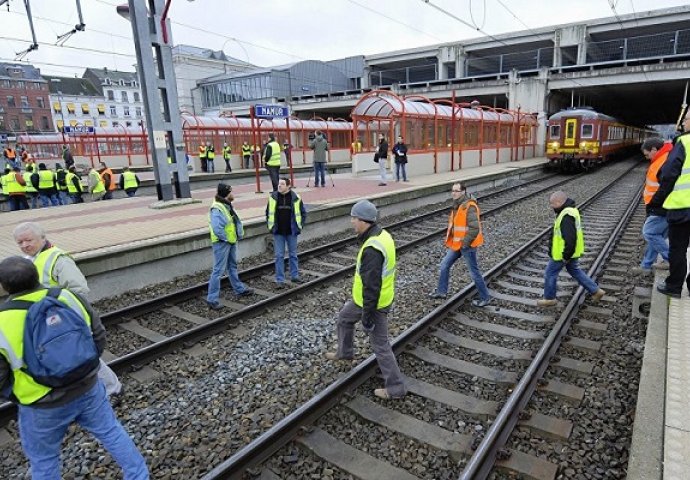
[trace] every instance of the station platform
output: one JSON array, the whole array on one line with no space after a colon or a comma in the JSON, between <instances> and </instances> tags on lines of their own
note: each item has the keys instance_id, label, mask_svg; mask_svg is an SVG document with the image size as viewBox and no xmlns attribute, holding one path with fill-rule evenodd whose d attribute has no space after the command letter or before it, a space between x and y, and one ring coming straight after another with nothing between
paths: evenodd
<instances>
[{"instance_id":1,"label":"station platform","mask_svg":"<svg viewBox=\"0 0 690 480\"><path fill-rule=\"evenodd\" d=\"M656 273L652 290L643 360L628 471L628 480L687 480L690 476L690 380L690 297L684 288L681 299L671 298L658 292L655 286L664 280L668 272L662 271Z\"/></svg>"},{"instance_id":2,"label":"station platform","mask_svg":"<svg viewBox=\"0 0 690 480\"><path fill-rule=\"evenodd\" d=\"M0 257L19 254L11 232L18 223L34 220L42 225L52 243L71 253L89 280L95 300L109 294L122 293L125 285L130 289L139 288L146 283L133 277L133 268L162 258L175 259L178 265L173 269L179 275L191 273L194 268L199 271L210 266L209 241L207 217L210 204L215 194L215 187L195 188L193 192L195 203L160 209L151 208L154 198L150 196L118 199L65 206L1 213L0 238ZM372 174L354 177L351 173L327 174L325 188L315 188L313 179L297 178L294 188L301 196L309 213L308 224L299 240L339 232L338 228L327 221L332 218L347 216L352 204L363 197L372 200L380 206L384 215L393 213L382 208L411 199L428 202L428 195L435 193L442 199L449 198L449 185L456 180L466 180L471 191L474 184L501 184L511 178L538 174L548 161L542 157L512 162L488 165L452 172L414 177L407 183L389 179L386 186L379 186L379 176ZM256 184L253 178L222 179L232 185L235 196L234 205L245 226L245 236L238 253L239 259L266 249L265 209L271 185L267 177L261 177L261 193L256 192ZM106 274L109 279L101 288L93 288L93 276ZM204 250L203 256L183 260L181 254ZM351 227L341 219L340 232ZM263 237L252 246L252 237Z\"/></svg>"}]
</instances>

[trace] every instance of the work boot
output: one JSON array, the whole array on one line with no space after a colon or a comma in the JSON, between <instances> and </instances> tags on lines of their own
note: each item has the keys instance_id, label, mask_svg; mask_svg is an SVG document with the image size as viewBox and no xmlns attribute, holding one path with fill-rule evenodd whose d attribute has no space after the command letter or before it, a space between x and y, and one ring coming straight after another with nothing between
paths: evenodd
<instances>
[{"instance_id":1,"label":"work boot","mask_svg":"<svg viewBox=\"0 0 690 480\"><path fill-rule=\"evenodd\" d=\"M668 261L660 261L662 262L655 263L652 267L657 270L669 270L669 265Z\"/></svg>"},{"instance_id":2,"label":"work boot","mask_svg":"<svg viewBox=\"0 0 690 480\"><path fill-rule=\"evenodd\" d=\"M556 305L558 303L556 299L541 299L537 301L537 306L542 307L552 307Z\"/></svg>"},{"instance_id":3,"label":"work boot","mask_svg":"<svg viewBox=\"0 0 690 480\"><path fill-rule=\"evenodd\" d=\"M603 289L599 288L593 295L592 293L592 302L596 303L600 301L605 295L606 293Z\"/></svg>"},{"instance_id":4,"label":"work boot","mask_svg":"<svg viewBox=\"0 0 690 480\"><path fill-rule=\"evenodd\" d=\"M630 271L635 275L648 276L652 274L652 268L634 267Z\"/></svg>"},{"instance_id":5,"label":"work boot","mask_svg":"<svg viewBox=\"0 0 690 480\"><path fill-rule=\"evenodd\" d=\"M430 299L431 298L438 299L445 299L447 296L447 294L441 293L436 290L435 290L429 294Z\"/></svg>"},{"instance_id":6,"label":"work boot","mask_svg":"<svg viewBox=\"0 0 690 480\"><path fill-rule=\"evenodd\" d=\"M374 389L374 395L377 397L384 399L390 399L391 397L387 390L384 388Z\"/></svg>"},{"instance_id":7,"label":"work boot","mask_svg":"<svg viewBox=\"0 0 690 480\"><path fill-rule=\"evenodd\" d=\"M344 361L351 362L354 360L351 358L342 358L337 356L337 352L326 352L324 357L328 360L333 361Z\"/></svg>"}]
</instances>

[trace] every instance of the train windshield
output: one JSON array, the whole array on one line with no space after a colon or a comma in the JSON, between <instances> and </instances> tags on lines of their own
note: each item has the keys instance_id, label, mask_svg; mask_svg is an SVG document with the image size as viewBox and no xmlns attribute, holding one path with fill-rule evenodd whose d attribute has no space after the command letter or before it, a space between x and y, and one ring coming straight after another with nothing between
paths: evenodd
<instances>
[{"instance_id":1,"label":"train windshield","mask_svg":"<svg viewBox=\"0 0 690 480\"><path fill-rule=\"evenodd\" d=\"M582 127L581 138L592 138L593 134L593 125L591 124L583 124Z\"/></svg>"},{"instance_id":2,"label":"train windshield","mask_svg":"<svg viewBox=\"0 0 690 480\"><path fill-rule=\"evenodd\" d=\"M566 129L565 136L565 146L573 146L575 143L576 137L577 119L566 119L565 131Z\"/></svg>"},{"instance_id":3,"label":"train windshield","mask_svg":"<svg viewBox=\"0 0 690 480\"><path fill-rule=\"evenodd\" d=\"M550 128L550 138L552 139L556 139L560 138L560 125L551 125Z\"/></svg>"}]
</instances>

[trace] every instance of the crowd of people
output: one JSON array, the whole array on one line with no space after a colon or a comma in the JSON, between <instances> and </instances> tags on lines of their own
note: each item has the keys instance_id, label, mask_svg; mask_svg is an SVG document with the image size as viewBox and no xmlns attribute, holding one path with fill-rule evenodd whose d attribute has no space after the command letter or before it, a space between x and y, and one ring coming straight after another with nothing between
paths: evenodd
<instances>
[{"instance_id":1,"label":"crowd of people","mask_svg":"<svg viewBox=\"0 0 690 480\"><path fill-rule=\"evenodd\" d=\"M118 187L125 192L128 197L133 197L140 185L140 178L126 166L117 180L112 170L104 162L100 162L99 170L94 167L79 169L68 147L64 145L62 157L65 166L57 162L51 171L44 162L36 164L23 148L23 154L17 155L14 148L6 147L3 151L4 169L0 176L0 192L7 197L10 211L50 207L84 202L84 194L90 194L92 200L107 200L113 198L113 193ZM87 181L85 186L82 176L86 176Z\"/></svg>"}]
</instances>

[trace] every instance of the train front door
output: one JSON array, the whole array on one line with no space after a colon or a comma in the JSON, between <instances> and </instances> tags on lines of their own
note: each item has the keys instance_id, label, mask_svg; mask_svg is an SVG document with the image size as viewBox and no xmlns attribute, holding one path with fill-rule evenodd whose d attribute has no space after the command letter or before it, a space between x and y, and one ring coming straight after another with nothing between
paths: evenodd
<instances>
[{"instance_id":1,"label":"train front door","mask_svg":"<svg viewBox=\"0 0 690 480\"><path fill-rule=\"evenodd\" d=\"M576 145L577 127L577 119L573 118L571 119L567 119L565 124L565 128L564 147L573 147Z\"/></svg>"}]
</instances>

